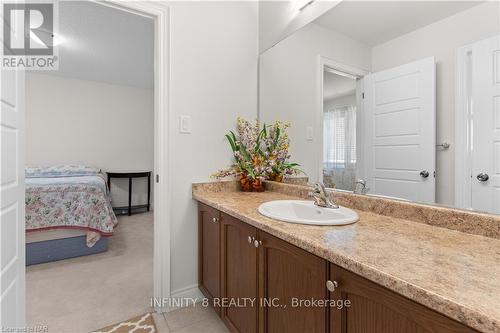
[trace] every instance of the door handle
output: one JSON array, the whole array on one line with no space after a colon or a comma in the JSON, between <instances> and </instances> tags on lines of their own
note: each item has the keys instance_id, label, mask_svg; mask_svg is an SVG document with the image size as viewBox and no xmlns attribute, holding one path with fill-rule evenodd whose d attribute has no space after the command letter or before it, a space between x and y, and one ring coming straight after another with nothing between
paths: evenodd
<instances>
[{"instance_id":1,"label":"door handle","mask_svg":"<svg viewBox=\"0 0 500 333\"><path fill-rule=\"evenodd\" d=\"M429 177L429 172L427 170L423 170L420 172L420 176L423 178L425 178Z\"/></svg>"},{"instance_id":2,"label":"door handle","mask_svg":"<svg viewBox=\"0 0 500 333\"><path fill-rule=\"evenodd\" d=\"M477 178L477 180L481 182L485 182L489 180L489 175L485 173L482 173L478 174L476 178Z\"/></svg>"}]
</instances>

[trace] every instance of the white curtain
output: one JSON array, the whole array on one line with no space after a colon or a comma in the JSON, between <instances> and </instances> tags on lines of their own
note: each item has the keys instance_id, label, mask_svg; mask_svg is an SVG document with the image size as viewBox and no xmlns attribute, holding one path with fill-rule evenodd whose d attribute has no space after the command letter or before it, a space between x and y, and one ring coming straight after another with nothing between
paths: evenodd
<instances>
[{"instance_id":1,"label":"white curtain","mask_svg":"<svg viewBox=\"0 0 500 333\"><path fill-rule=\"evenodd\" d=\"M323 140L324 144L323 159L323 179L326 186L347 190L353 190L355 178L356 164L356 106L343 106L329 109L324 112L324 136Z\"/></svg>"},{"instance_id":2,"label":"white curtain","mask_svg":"<svg viewBox=\"0 0 500 333\"><path fill-rule=\"evenodd\" d=\"M323 140L324 144L323 158L324 164L324 168L328 170L337 169L355 169L356 157L356 106L343 106L330 109L324 112L324 136Z\"/></svg>"}]
</instances>

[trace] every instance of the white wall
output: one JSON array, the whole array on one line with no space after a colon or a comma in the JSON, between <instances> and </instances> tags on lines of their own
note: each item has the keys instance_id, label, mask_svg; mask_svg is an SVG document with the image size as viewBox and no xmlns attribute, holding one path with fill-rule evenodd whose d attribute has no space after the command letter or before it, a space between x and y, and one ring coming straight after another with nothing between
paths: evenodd
<instances>
[{"instance_id":1,"label":"white wall","mask_svg":"<svg viewBox=\"0 0 500 333\"><path fill-rule=\"evenodd\" d=\"M314 24L310 24L261 55L260 70L260 116L263 122L271 122L276 120L289 121L292 125L289 131L291 140L291 160L300 164L307 173L311 181L316 181L319 177L322 136L320 132L323 126L322 122L321 105L318 105L319 77L319 55L327 57L334 61L362 69L369 69L371 64L371 52L368 46L353 40L341 34ZM306 128L309 126L313 127L313 141L306 140Z\"/></svg>"},{"instance_id":2,"label":"white wall","mask_svg":"<svg viewBox=\"0 0 500 333\"><path fill-rule=\"evenodd\" d=\"M437 153L436 188L437 192L436 199L438 203L453 205L454 201L454 133L455 110L454 101L455 79L454 74L454 58L456 48L499 33L500 3L495 1L473 7L467 10L377 46L372 49L372 71L378 71L434 55L437 64L436 69L437 83L437 143L450 142L452 147L445 151L438 149Z\"/></svg>"},{"instance_id":3,"label":"white wall","mask_svg":"<svg viewBox=\"0 0 500 333\"><path fill-rule=\"evenodd\" d=\"M172 114L170 145L172 187L171 270L171 289L175 295L188 288L197 286L197 204L191 197L191 186L193 182L208 181L210 175L218 169L229 164L231 160L230 149L223 135L230 129L234 129L237 115L254 120L257 115L257 70L258 48L258 6L256 2L173 2L170 7L171 31L170 90L170 110ZM179 134L179 115L190 115L192 119L192 134Z\"/></svg>"},{"instance_id":4,"label":"white wall","mask_svg":"<svg viewBox=\"0 0 500 333\"><path fill-rule=\"evenodd\" d=\"M353 94L339 97L325 100L323 109L326 111L330 109L335 107L350 106L357 106L356 95L355 93Z\"/></svg>"},{"instance_id":5,"label":"white wall","mask_svg":"<svg viewBox=\"0 0 500 333\"><path fill-rule=\"evenodd\" d=\"M152 90L87 81L36 73L27 73L26 82L26 165L31 166L44 166L64 164L81 164L99 167L104 171L123 170L153 170L153 123L154 115ZM123 180L113 180L112 192L113 206L127 205L128 182ZM145 179L134 181L133 202L147 202L146 192L147 184Z\"/></svg>"},{"instance_id":6,"label":"white wall","mask_svg":"<svg viewBox=\"0 0 500 333\"><path fill-rule=\"evenodd\" d=\"M259 1L259 49L261 53L314 20L338 4L341 1L316 1L299 12L299 6L302 2L294 0L290 1L282 1Z\"/></svg>"}]
</instances>

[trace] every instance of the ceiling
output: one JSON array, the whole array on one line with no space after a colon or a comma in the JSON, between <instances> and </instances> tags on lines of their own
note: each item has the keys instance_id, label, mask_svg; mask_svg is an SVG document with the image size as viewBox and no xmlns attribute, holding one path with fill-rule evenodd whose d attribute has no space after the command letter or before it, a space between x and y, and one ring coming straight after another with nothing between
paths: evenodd
<instances>
[{"instance_id":1,"label":"ceiling","mask_svg":"<svg viewBox=\"0 0 500 333\"><path fill-rule=\"evenodd\" d=\"M361 1L345 0L336 6L316 20L315 23L329 29L334 30L370 46L375 46L442 19L482 3L482 1Z\"/></svg>"},{"instance_id":2,"label":"ceiling","mask_svg":"<svg viewBox=\"0 0 500 333\"><path fill-rule=\"evenodd\" d=\"M347 77L325 71L324 74L323 97L324 100L329 100L345 96L354 94L356 90L356 80L352 78Z\"/></svg>"},{"instance_id":3,"label":"ceiling","mask_svg":"<svg viewBox=\"0 0 500 333\"><path fill-rule=\"evenodd\" d=\"M59 35L56 34L56 44L60 38L59 51L59 70L44 73L72 78L145 88L153 88L154 48L154 23L152 19L88 1L60 1L59 6Z\"/></svg>"}]
</instances>

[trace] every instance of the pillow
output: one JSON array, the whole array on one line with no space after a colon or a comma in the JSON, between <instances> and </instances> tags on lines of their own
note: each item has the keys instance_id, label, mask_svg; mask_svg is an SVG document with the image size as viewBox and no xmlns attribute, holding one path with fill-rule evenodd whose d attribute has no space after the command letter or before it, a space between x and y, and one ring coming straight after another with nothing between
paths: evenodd
<instances>
[{"instance_id":1,"label":"pillow","mask_svg":"<svg viewBox=\"0 0 500 333\"><path fill-rule=\"evenodd\" d=\"M77 165L78 166L70 165L60 165L62 166L40 167L26 167L25 172L26 178L46 178L67 177L86 176L90 176L95 175L100 172L100 169L92 167Z\"/></svg>"}]
</instances>

